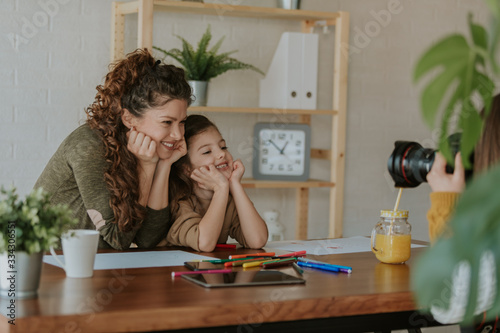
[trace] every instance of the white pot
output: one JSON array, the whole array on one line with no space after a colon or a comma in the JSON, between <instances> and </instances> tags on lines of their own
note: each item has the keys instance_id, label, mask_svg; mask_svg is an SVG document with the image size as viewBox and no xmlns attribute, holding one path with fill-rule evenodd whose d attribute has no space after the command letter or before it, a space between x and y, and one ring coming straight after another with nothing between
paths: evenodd
<instances>
[{"instance_id":1,"label":"white pot","mask_svg":"<svg viewBox=\"0 0 500 333\"><path fill-rule=\"evenodd\" d=\"M207 100L207 95L208 81L200 81L190 80L188 82L191 87L192 91L193 96L194 95L195 99L191 105L192 106L206 106Z\"/></svg>"},{"instance_id":2,"label":"white pot","mask_svg":"<svg viewBox=\"0 0 500 333\"><path fill-rule=\"evenodd\" d=\"M5 298L18 299L33 298L37 296L37 291L39 286L43 256L43 252L36 253L29 255L25 252L14 252L10 257L8 252L0 253L0 297Z\"/></svg>"},{"instance_id":3,"label":"white pot","mask_svg":"<svg viewBox=\"0 0 500 333\"><path fill-rule=\"evenodd\" d=\"M300 9L300 0L278 0L278 8L291 9Z\"/></svg>"}]
</instances>

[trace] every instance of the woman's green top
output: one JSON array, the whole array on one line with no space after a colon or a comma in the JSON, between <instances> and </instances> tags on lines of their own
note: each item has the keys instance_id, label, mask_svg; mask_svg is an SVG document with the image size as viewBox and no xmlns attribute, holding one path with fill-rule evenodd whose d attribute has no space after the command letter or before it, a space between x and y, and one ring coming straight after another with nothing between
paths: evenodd
<instances>
[{"instance_id":1,"label":"woman's green top","mask_svg":"<svg viewBox=\"0 0 500 333\"><path fill-rule=\"evenodd\" d=\"M77 229L96 229L100 232L99 248L128 249L133 242L139 247L149 248L156 246L161 239L165 238L171 223L169 207L159 210L155 210L147 207L147 215L138 228L128 232L120 231L115 219L110 203L110 194L105 184L104 175L107 163L104 157L104 148L101 140L96 133L86 124L73 131L61 144L46 166L36 183L35 188L41 187L51 194L51 201L55 204L67 204L73 211L74 215L78 220Z\"/></svg>"}]
</instances>

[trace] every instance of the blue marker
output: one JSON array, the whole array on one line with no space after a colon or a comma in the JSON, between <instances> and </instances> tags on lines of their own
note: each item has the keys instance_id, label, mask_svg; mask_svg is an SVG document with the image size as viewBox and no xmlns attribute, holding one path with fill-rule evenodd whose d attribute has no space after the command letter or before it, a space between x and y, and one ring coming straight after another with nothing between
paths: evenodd
<instances>
[{"instance_id":1,"label":"blue marker","mask_svg":"<svg viewBox=\"0 0 500 333\"><path fill-rule=\"evenodd\" d=\"M324 262L319 261L305 258L299 257L297 259L299 262L311 264L324 265L338 269L337 271L343 272L344 273L348 273L348 274L352 273L352 267L337 265L331 264ZM334 271L336 270L332 270L330 271Z\"/></svg>"},{"instance_id":2,"label":"blue marker","mask_svg":"<svg viewBox=\"0 0 500 333\"><path fill-rule=\"evenodd\" d=\"M314 268L317 269L335 272L339 272L341 270L340 269L331 265L327 264L320 264L308 262L298 261L297 264L302 267Z\"/></svg>"}]
</instances>

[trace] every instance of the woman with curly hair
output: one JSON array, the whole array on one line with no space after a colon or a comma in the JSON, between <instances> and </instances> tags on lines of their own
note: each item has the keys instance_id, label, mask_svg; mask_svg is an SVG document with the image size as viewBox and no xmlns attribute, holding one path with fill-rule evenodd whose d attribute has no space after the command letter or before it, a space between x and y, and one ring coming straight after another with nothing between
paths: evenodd
<instances>
[{"instance_id":1,"label":"woman with curly hair","mask_svg":"<svg viewBox=\"0 0 500 333\"><path fill-rule=\"evenodd\" d=\"M73 211L78 221L77 228L98 230L100 234L99 248L128 249L133 242L139 247L154 247L167 233L170 227L170 211L168 205L168 183L171 165L186 153L186 146L183 136L187 109L191 101L191 89L186 80L182 69L156 61L147 50L137 50L111 66L110 72L106 75L104 84L98 86L94 103L86 109L87 121L70 134L63 142L50 160L34 186L42 187L51 194L51 202L67 204Z\"/></svg>"}]
</instances>

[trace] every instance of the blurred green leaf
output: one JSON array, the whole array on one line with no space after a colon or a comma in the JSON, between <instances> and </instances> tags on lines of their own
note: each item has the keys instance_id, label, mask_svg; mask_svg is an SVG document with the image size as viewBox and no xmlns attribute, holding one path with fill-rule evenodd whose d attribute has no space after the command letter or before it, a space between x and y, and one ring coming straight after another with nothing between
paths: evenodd
<instances>
[{"instance_id":1,"label":"blurred green leaf","mask_svg":"<svg viewBox=\"0 0 500 333\"><path fill-rule=\"evenodd\" d=\"M500 164L491 171L475 179L463 194L458 203L454 217L450 222L450 228L453 233L452 237L440 239L420 257L412 274L412 287L415 291L415 296L419 305L425 308L429 308L434 304L439 304L445 309L449 308L450 298L441 295L449 295L452 273L456 265L461 261L465 260L471 264L471 275L469 300L464 322L469 322L473 321L478 289L479 259L484 252L489 250L494 254L496 262L497 295L500 291L500 273L498 269L500 265L500 248L497 243L500 238L500 227L499 223L500 211L500 192L497 187L500 182ZM500 309L500 297L497 296L493 307L489 312L489 319L493 319Z\"/></svg>"},{"instance_id":2,"label":"blurred green leaf","mask_svg":"<svg viewBox=\"0 0 500 333\"><path fill-rule=\"evenodd\" d=\"M418 81L427 76L432 77L424 88L421 97L421 110L424 121L433 129L436 125L436 120L440 122L441 133L439 148L449 163L453 164L453 156L447 141L448 135L459 131L464 135L460 146L464 165L468 170L472 167L468 157L472 152L479 138L482 126L478 111L473 105L472 101L477 95L481 96L483 105L490 106L494 87L493 82L485 73L486 65L490 60L488 56L488 34L482 26L473 23L469 17L469 25L473 43L469 44L464 36L457 34L450 35L439 42L422 55L417 64L414 71L414 81ZM459 120L458 124L452 122L456 115Z\"/></svg>"},{"instance_id":3,"label":"blurred green leaf","mask_svg":"<svg viewBox=\"0 0 500 333\"><path fill-rule=\"evenodd\" d=\"M500 2L496 0L485 0L493 15L494 19L489 31L480 25L473 23L470 14L468 19L471 42L458 33L444 38L421 56L414 70L414 82L420 81L425 77L429 78L421 95L421 110L424 121L431 127L440 127L439 149L447 159L448 163L453 164L453 158L448 139L450 133L461 132L460 148L465 168L470 168L469 158L482 134L483 120L478 109L482 106L485 117L490 111L493 97L495 93L494 77L500 75L500 68L496 61L496 52L500 38ZM500 182L500 164L479 177L476 175L459 200L455 214L449 223L451 234L440 239L419 258L412 273L412 286L417 303L422 307L428 309L435 305L445 310L453 306L465 306L465 316L462 323L472 323L477 312L476 307L480 290L485 286L479 286L479 272L480 260L485 253L493 253L496 272L496 295L493 306L487 311L487 319L493 319L500 311L500 191L497 186ZM470 268L469 292L466 304L450 304L452 276L459 263L467 263Z\"/></svg>"},{"instance_id":4,"label":"blurred green leaf","mask_svg":"<svg viewBox=\"0 0 500 333\"><path fill-rule=\"evenodd\" d=\"M50 195L41 188L32 190L23 200L19 199L15 187L8 191L1 187L0 192L0 207L6 214L0 214L0 229L2 233L0 236L0 253L7 251L9 236L15 234L15 251L23 251L29 254L42 251L48 251L51 246L56 246L59 238L62 233L67 227L77 223L77 220L73 218L73 213L67 206L61 205L53 205L50 201Z\"/></svg>"}]
</instances>

